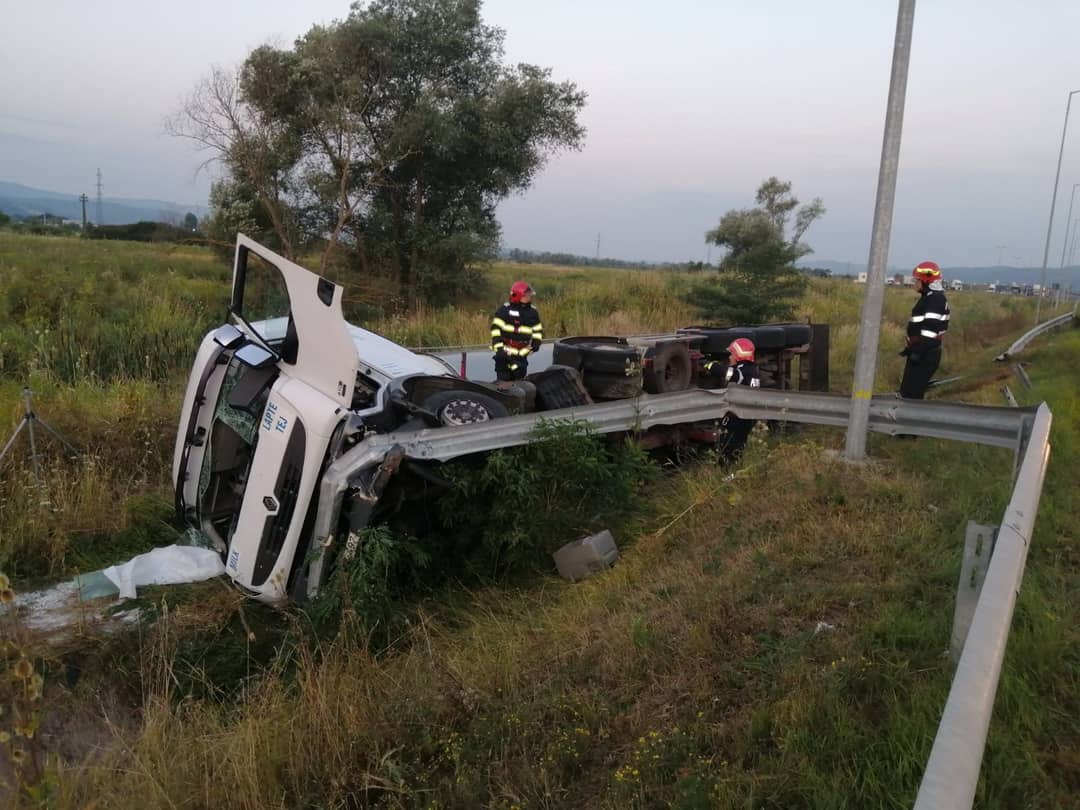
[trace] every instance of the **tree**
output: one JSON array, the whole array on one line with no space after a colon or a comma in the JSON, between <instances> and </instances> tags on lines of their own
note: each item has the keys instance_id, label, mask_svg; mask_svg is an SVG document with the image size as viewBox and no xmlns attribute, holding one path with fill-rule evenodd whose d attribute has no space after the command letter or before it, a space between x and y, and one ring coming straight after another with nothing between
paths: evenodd
<instances>
[{"instance_id":1,"label":"tree","mask_svg":"<svg viewBox=\"0 0 1080 810\"><path fill-rule=\"evenodd\" d=\"M0 227L3 227L7 225L11 222L11 218L6 214L0 210Z\"/></svg>"},{"instance_id":2,"label":"tree","mask_svg":"<svg viewBox=\"0 0 1080 810\"><path fill-rule=\"evenodd\" d=\"M571 82L554 83L548 70L530 65L503 65L503 30L482 23L479 0L376 0L368 5L354 4L348 19L313 28L288 50L265 46L255 49L236 73L228 76L219 70L199 88L171 124L172 132L198 141L226 166L234 207L241 192L262 211L286 256L308 245L321 244L322 265L335 260L365 272L381 272L395 277L412 305L421 297L452 290L472 262L494 255L500 233L494 210L501 199L528 186L553 151L580 146L585 132L576 119L586 98Z\"/></svg>"},{"instance_id":3,"label":"tree","mask_svg":"<svg viewBox=\"0 0 1080 810\"><path fill-rule=\"evenodd\" d=\"M706 241L727 249L715 277L693 285L687 300L699 309L707 320L717 323L759 323L793 316L795 303L806 287L807 279L795 267L795 262L813 250L801 240L811 224L826 212L819 197L801 207L791 192L792 184L770 176L758 189L755 208L729 211L721 219L717 227L706 233Z\"/></svg>"},{"instance_id":4,"label":"tree","mask_svg":"<svg viewBox=\"0 0 1080 810\"><path fill-rule=\"evenodd\" d=\"M187 231L192 232L196 231L198 227L198 218L193 212L187 212L183 219L183 226Z\"/></svg>"}]
</instances>

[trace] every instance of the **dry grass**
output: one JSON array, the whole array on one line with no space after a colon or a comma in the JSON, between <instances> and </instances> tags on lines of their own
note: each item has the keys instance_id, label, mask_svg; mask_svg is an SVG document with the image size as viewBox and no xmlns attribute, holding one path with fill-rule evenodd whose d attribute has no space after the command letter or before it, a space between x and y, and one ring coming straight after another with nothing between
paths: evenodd
<instances>
[{"instance_id":1,"label":"dry grass","mask_svg":"<svg viewBox=\"0 0 1080 810\"><path fill-rule=\"evenodd\" d=\"M876 448L891 461L858 469L825 459L813 441L773 448L758 441L735 480L706 465L669 480L655 495L656 508L616 569L576 586L550 580L537 588L497 587L472 593L464 604L433 601L394 655L378 660L352 642L305 654L295 679L270 673L247 701L228 711L206 704L151 702L140 736L92 766L63 774L57 805L173 807L182 797L197 807L582 807L907 806L913 797L951 674L940 654L948 637L960 515L993 520L1009 486L1007 453L968 446L931 476L919 475L923 455L947 450L943 442L922 442L911 452L893 442ZM1003 696L1025 701L998 718L989 756L1016 755L1061 732L1062 718L1053 710L1030 712L1034 694L1054 694L1054 655L1077 650L1045 637L1046 626L1073 616L1077 608L1055 603L1053 619L1022 606L1016 645L1027 653L1023 672L1007 671L1027 684L1028 698L1004 685ZM1069 782L1027 756L1020 767L985 784L982 807L1011 807L1021 798L1038 806L1065 806ZM942 493L940 476L949 477L953 491ZM815 635L818 621L832 628Z\"/></svg>"}]
</instances>

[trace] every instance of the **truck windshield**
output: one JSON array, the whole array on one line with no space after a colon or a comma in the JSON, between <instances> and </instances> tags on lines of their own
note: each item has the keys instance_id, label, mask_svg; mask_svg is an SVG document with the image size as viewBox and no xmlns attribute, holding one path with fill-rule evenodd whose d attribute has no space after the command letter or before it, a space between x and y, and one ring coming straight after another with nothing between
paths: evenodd
<instances>
[{"instance_id":1,"label":"truck windshield","mask_svg":"<svg viewBox=\"0 0 1080 810\"><path fill-rule=\"evenodd\" d=\"M240 510L257 434L258 415L264 409L273 370L252 369L233 358L230 362L215 407L208 444L199 478L199 512L203 531L220 550L226 548Z\"/></svg>"},{"instance_id":2,"label":"truck windshield","mask_svg":"<svg viewBox=\"0 0 1080 810\"><path fill-rule=\"evenodd\" d=\"M265 342L270 343L281 340L285 334L285 324L290 313L290 301L287 286L280 270L253 252L248 252L246 258L246 265L242 278L242 289L237 312L257 333Z\"/></svg>"}]
</instances>

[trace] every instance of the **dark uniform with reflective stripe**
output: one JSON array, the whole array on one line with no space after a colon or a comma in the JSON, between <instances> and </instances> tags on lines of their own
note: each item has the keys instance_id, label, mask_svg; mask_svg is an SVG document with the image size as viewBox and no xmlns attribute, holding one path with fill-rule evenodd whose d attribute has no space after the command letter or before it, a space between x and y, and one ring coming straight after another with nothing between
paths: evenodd
<instances>
[{"instance_id":1,"label":"dark uniform with reflective stripe","mask_svg":"<svg viewBox=\"0 0 1080 810\"><path fill-rule=\"evenodd\" d=\"M907 328L907 345L901 354L907 358L899 395L906 398L923 399L930 379L940 364L942 352L942 338L948 327L950 315L950 309L943 290L924 287L914 307ZM940 286L941 282L934 282L934 286Z\"/></svg>"},{"instance_id":2,"label":"dark uniform with reflective stripe","mask_svg":"<svg viewBox=\"0 0 1080 810\"><path fill-rule=\"evenodd\" d=\"M730 463L737 461L757 420L742 419L728 412L721 421L721 425L725 432L720 441L719 451L723 462ZM761 387L761 382L757 364L751 361L740 361L731 367L722 361L713 361L705 364L704 369L713 377L721 377L726 379L728 385L745 385L751 387Z\"/></svg>"},{"instance_id":3,"label":"dark uniform with reflective stripe","mask_svg":"<svg viewBox=\"0 0 1080 810\"><path fill-rule=\"evenodd\" d=\"M491 324L491 347L494 354L496 372L498 381L508 381L519 380L526 376L528 365L527 356L540 348L543 335L543 330L539 314L531 304L506 302L495 311Z\"/></svg>"}]
</instances>

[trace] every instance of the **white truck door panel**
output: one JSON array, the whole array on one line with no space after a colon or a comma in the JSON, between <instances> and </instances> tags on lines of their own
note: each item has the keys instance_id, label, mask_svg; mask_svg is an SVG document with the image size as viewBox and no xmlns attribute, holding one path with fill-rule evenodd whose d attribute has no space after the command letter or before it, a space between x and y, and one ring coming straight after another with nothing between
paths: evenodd
<instances>
[{"instance_id":1,"label":"white truck door panel","mask_svg":"<svg viewBox=\"0 0 1080 810\"><path fill-rule=\"evenodd\" d=\"M309 385L347 409L350 405L359 363L356 348L348 330L342 310L343 288L274 253L243 234L238 234L235 260L232 305L234 313L248 323L274 316L290 316L291 328L284 342L286 349L291 345L296 356L283 356L281 366L284 373ZM266 296L265 290L256 289L252 255L279 272L287 295L287 302L277 302L278 307L285 305L288 311L270 312L256 309L262 302L254 299L261 293ZM265 273L268 269L261 265L259 271Z\"/></svg>"}]
</instances>

